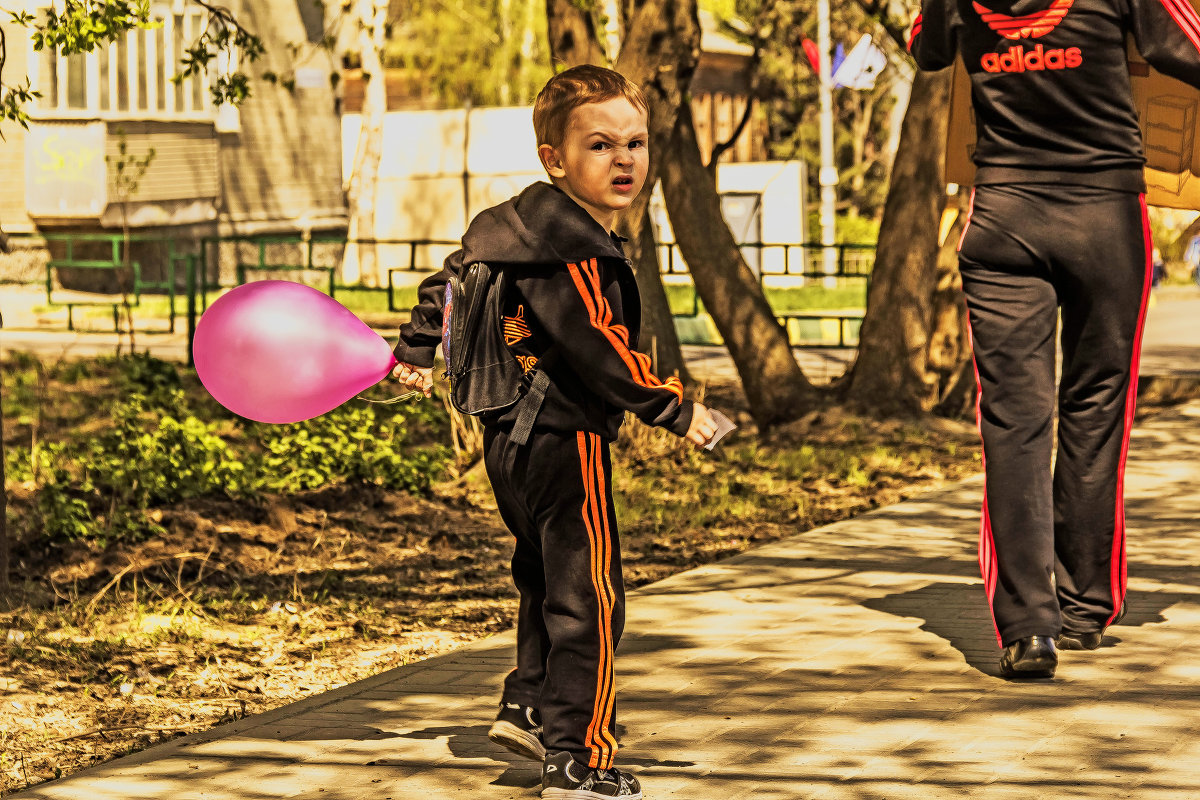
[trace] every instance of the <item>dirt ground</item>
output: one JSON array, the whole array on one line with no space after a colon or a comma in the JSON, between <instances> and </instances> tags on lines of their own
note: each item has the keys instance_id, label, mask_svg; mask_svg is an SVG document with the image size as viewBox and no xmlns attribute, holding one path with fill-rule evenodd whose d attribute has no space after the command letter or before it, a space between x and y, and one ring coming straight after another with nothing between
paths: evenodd
<instances>
[{"instance_id":1,"label":"dirt ground","mask_svg":"<svg viewBox=\"0 0 1200 800\"><path fill-rule=\"evenodd\" d=\"M477 469L421 498L382 489L337 487L295 496L242 501L203 498L161 510L164 537L100 550L80 544L37 552L17 549L13 567L24 579L8 609L0 613L0 793L11 792L182 735L290 702L509 628L517 601L507 572L512 539L500 525L486 480ZM761 437L752 430L734 386L711 386L709 400L743 422L716 456L700 453L666 434L631 425L615 447L615 478L628 586L635 587L771 540L800 533L977 472L980 446L972 423L939 421L874 423L835 411L819 412Z\"/></svg>"}]
</instances>

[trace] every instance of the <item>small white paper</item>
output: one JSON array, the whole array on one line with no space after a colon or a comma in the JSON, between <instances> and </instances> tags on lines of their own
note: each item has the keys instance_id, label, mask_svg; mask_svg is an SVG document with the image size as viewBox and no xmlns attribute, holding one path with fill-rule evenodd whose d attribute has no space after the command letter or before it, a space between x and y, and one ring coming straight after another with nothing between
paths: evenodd
<instances>
[{"instance_id":1,"label":"small white paper","mask_svg":"<svg viewBox=\"0 0 1200 800\"><path fill-rule=\"evenodd\" d=\"M732 422L728 417L718 410L710 408L708 410L710 415L713 419L717 426L716 431L710 439L704 446L707 450L711 451L718 442L727 434L737 428L737 425Z\"/></svg>"}]
</instances>

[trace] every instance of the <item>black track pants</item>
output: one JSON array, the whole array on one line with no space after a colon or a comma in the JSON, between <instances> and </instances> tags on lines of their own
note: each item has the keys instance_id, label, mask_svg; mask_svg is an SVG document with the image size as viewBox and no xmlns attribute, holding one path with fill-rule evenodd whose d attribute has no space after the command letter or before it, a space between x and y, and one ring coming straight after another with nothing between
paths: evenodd
<instances>
[{"instance_id":1,"label":"black track pants","mask_svg":"<svg viewBox=\"0 0 1200 800\"><path fill-rule=\"evenodd\" d=\"M1144 195L1076 186L984 185L973 194L971 215L960 245L960 261L980 393L978 417L983 444L986 487L980 538L980 566L1001 645L1032 635L1056 636L1063 629L1081 633L1098 631L1110 623L1123 603L1126 583L1123 475L1136 394L1137 361L1150 284L1152 251ZM1062 369L1056 394L1055 363L1060 308ZM1052 473L1053 417L1058 408L1058 446Z\"/></svg>"},{"instance_id":2,"label":"black track pants","mask_svg":"<svg viewBox=\"0 0 1200 800\"><path fill-rule=\"evenodd\" d=\"M502 518L516 540L511 572L519 594L517 667L505 680L503 701L536 707L541 711L547 751L570 751L577 761L599 768L611 767L616 748L614 712L613 656L624 625L624 595L617 528L611 489L611 465L607 441L592 433L534 432L525 446L515 445L505 432L489 428L485 435L485 464Z\"/></svg>"}]
</instances>

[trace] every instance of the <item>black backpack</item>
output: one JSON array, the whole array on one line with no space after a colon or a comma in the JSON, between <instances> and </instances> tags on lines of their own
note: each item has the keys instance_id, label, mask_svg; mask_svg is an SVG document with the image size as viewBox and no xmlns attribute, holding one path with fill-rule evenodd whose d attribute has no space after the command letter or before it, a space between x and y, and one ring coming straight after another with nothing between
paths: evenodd
<instances>
[{"instance_id":1,"label":"black backpack","mask_svg":"<svg viewBox=\"0 0 1200 800\"><path fill-rule=\"evenodd\" d=\"M442 346L450 388L450 400L454 408L464 414L494 420L519 404L518 414L510 438L518 444L526 443L549 384L546 368L552 363L554 352L548 353L539 361L531 383L525 382L523 369L504 341L501 318L506 275L503 268L492 268L482 261L466 265L461 277L452 274L446 285L443 312Z\"/></svg>"}]
</instances>

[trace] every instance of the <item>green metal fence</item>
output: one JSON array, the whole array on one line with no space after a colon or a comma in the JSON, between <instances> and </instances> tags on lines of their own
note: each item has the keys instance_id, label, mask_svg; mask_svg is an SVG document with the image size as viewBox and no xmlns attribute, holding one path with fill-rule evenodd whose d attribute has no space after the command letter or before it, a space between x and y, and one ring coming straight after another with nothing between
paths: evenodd
<instances>
[{"instance_id":1,"label":"green metal fence","mask_svg":"<svg viewBox=\"0 0 1200 800\"><path fill-rule=\"evenodd\" d=\"M418 275L440 268L442 256L458 246L457 241L430 239L361 239L350 241L340 234L272 234L190 238L167 236L53 232L34 237L44 241L50 255L44 271L48 305L68 307L68 329L74 329L74 306L112 305L115 330L120 330L118 310L126 303L137 308L147 294L164 295L168 302L168 332L176 330L176 296L184 293L189 349L197 318L206 309L210 291L278 274L312 284L335 297L340 290L361 290L367 287L338 284L337 277L347 245L382 245L388 261L385 286L371 291L386 292L387 310L398 313L409 310L396 299L402 275L411 275L410 288ZM740 246L767 295L785 299L776 303L776 315L795 346L855 347L874 256L874 245L842 244L832 246L837 258L826 259L827 248L817 244L750 242ZM663 280L672 292L691 291L690 302L672 304L677 320L699 320L705 315L675 242L658 243ZM794 308L786 300L826 288L862 287L842 296L862 297L850 307Z\"/></svg>"}]
</instances>

